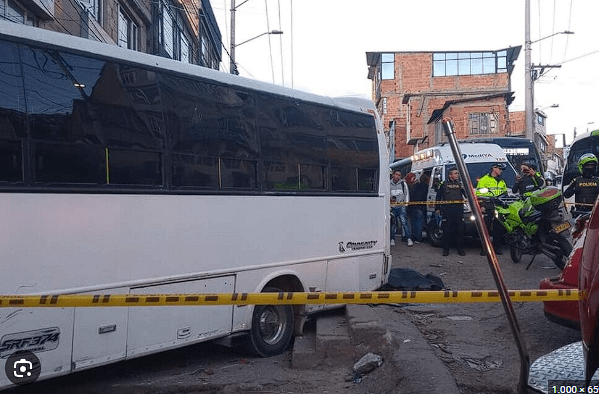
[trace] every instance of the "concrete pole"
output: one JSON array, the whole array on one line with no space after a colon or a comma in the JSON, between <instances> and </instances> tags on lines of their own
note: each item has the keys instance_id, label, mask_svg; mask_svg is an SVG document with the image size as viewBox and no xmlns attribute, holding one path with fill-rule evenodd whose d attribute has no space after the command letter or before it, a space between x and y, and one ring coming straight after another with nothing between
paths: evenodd
<instances>
[{"instance_id":1,"label":"concrete pole","mask_svg":"<svg viewBox=\"0 0 599 394\"><path fill-rule=\"evenodd\" d=\"M230 74L238 75L237 67L235 61L235 14L236 10L235 5L235 0L231 0L231 30L230 53Z\"/></svg>"},{"instance_id":2,"label":"concrete pole","mask_svg":"<svg viewBox=\"0 0 599 394\"><path fill-rule=\"evenodd\" d=\"M532 76L531 53L530 26L530 0L526 0L525 3L525 75L525 137L534 141L534 118L533 114L534 98L534 89Z\"/></svg>"}]
</instances>

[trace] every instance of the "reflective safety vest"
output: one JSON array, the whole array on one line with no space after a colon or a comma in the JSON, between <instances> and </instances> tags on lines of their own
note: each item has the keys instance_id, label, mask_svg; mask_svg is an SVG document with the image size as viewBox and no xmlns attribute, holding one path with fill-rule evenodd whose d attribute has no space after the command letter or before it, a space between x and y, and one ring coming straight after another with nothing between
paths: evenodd
<instances>
[{"instance_id":1,"label":"reflective safety vest","mask_svg":"<svg viewBox=\"0 0 599 394\"><path fill-rule=\"evenodd\" d=\"M478 196L491 197L498 196L507 192L507 187L506 182L502 179L497 179L493 177L489 174L486 174L480 179L477 185L476 190L476 195ZM479 190L484 188L488 189L485 194Z\"/></svg>"}]
</instances>

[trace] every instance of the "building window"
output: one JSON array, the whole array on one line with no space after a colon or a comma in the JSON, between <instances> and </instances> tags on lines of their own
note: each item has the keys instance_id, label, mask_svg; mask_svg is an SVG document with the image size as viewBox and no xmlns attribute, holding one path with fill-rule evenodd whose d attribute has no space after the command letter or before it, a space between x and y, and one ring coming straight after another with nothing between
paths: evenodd
<instances>
[{"instance_id":1,"label":"building window","mask_svg":"<svg viewBox=\"0 0 599 394\"><path fill-rule=\"evenodd\" d=\"M17 23L33 26L37 25L35 16L27 11L26 8L20 6L17 2L10 0L0 0L0 20L6 20Z\"/></svg>"},{"instance_id":2,"label":"building window","mask_svg":"<svg viewBox=\"0 0 599 394\"><path fill-rule=\"evenodd\" d=\"M469 113L468 126L470 135L492 135L497 133L497 120L495 115L491 113Z\"/></svg>"},{"instance_id":3,"label":"building window","mask_svg":"<svg viewBox=\"0 0 599 394\"><path fill-rule=\"evenodd\" d=\"M485 74L503 73L507 72L507 49L495 52L469 52L433 53L433 76L480 75Z\"/></svg>"},{"instance_id":4,"label":"building window","mask_svg":"<svg viewBox=\"0 0 599 394\"><path fill-rule=\"evenodd\" d=\"M163 3L161 5L162 10L161 31L160 37L162 46L168 55L173 59L174 51L174 22L170 12L170 8L167 4Z\"/></svg>"},{"instance_id":5,"label":"building window","mask_svg":"<svg viewBox=\"0 0 599 394\"><path fill-rule=\"evenodd\" d=\"M100 22L100 0L77 0L78 2L84 10L88 12L96 21Z\"/></svg>"},{"instance_id":6,"label":"building window","mask_svg":"<svg viewBox=\"0 0 599 394\"><path fill-rule=\"evenodd\" d=\"M119 7L118 30L118 46L134 50L138 50L139 34L139 28L132 20L124 11L122 7Z\"/></svg>"},{"instance_id":7,"label":"building window","mask_svg":"<svg viewBox=\"0 0 599 394\"><path fill-rule=\"evenodd\" d=\"M389 80L394 79L394 53L382 53L381 56L381 80Z\"/></svg>"},{"instance_id":8,"label":"building window","mask_svg":"<svg viewBox=\"0 0 599 394\"><path fill-rule=\"evenodd\" d=\"M180 61L186 63L190 63L190 53L189 42L184 35L185 34L181 34L180 45Z\"/></svg>"},{"instance_id":9,"label":"building window","mask_svg":"<svg viewBox=\"0 0 599 394\"><path fill-rule=\"evenodd\" d=\"M544 125L545 123L545 117L542 116L537 114L537 123L540 125Z\"/></svg>"}]
</instances>

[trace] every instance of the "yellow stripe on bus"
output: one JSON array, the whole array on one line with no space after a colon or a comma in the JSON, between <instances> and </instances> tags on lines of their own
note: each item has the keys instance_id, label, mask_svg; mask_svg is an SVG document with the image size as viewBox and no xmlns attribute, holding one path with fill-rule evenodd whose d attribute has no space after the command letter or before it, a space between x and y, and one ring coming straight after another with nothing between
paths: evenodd
<instances>
[{"instance_id":1,"label":"yellow stripe on bus","mask_svg":"<svg viewBox=\"0 0 599 394\"><path fill-rule=\"evenodd\" d=\"M157 294L137 295L115 294L55 295L0 295L0 308L75 307L126 307L177 306L256 305L343 304L381 304L404 303L485 303L502 301L497 290L464 290L462 291L390 291L368 292L319 292L315 293L297 292L265 293L177 294ZM577 289L569 290L518 290L508 291L512 302L570 301L578 301L579 293Z\"/></svg>"}]
</instances>

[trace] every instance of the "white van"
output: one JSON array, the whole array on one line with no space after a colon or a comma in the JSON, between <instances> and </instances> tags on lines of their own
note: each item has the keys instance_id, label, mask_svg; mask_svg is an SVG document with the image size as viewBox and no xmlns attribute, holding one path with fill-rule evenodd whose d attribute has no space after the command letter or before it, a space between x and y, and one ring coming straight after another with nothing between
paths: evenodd
<instances>
[{"instance_id":1,"label":"white van","mask_svg":"<svg viewBox=\"0 0 599 394\"><path fill-rule=\"evenodd\" d=\"M424 173L430 177L427 201L436 202L437 186L446 179L450 168L457 166L450 146L446 144L418 151L412 157L390 164L392 170L401 163L405 164L407 160L411 160L411 170L419 179ZM490 172L491 165L495 163L505 163L506 169L502 175L510 191L516 180L516 172L508 160L503 150L499 145L483 143L467 143L459 145L465 163L474 188L481 177ZM435 214L435 207L433 203L427 207L426 228L427 236L432 245L440 247L442 234L440 227L441 218ZM465 203L465 235L478 236L474 220L469 204Z\"/></svg>"}]
</instances>

